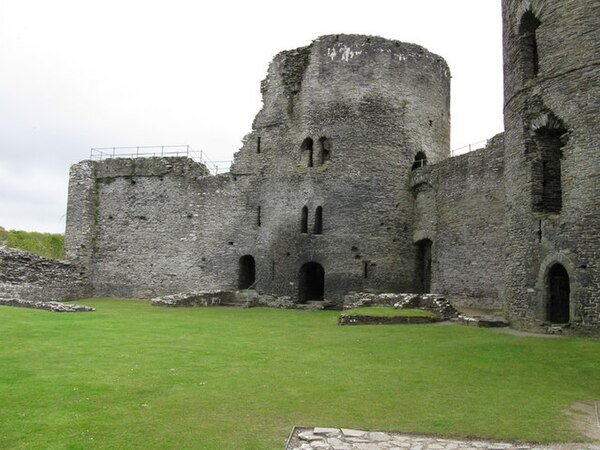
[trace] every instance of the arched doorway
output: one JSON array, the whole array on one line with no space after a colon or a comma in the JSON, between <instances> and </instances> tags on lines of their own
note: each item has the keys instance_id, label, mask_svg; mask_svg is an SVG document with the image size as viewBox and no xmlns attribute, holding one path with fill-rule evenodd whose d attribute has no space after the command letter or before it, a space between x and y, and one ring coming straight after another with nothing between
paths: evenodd
<instances>
[{"instance_id":1,"label":"arched doorway","mask_svg":"<svg viewBox=\"0 0 600 450\"><path fill-rule=\"evenodd\" d=\"M322 301L324 298L324 269L320 264L313 262L308 262L303 265L300 270L299 285L299 299L300 303L305 303L309 301Z\"/></svg>"},{"instance_id":2,"label":"arched doorway","mask_svg":"<svg viewBox=\"0 0 600 450\"><path fill-rule=\"evenodd\" d=\"M568 323L570 319L570 285L568 273L564 267L560 264L555 264L550 269L548 275L548 283L547 320L554 324Z\"/></svg>"},{"instance_id":3,"label":"arched doorway","mask_svg":"<svg viewBox=\"0 0 600 450\"><path fill-rule=\"evenodd\" d=\"M239 260L238 285L238 289L248 289L254 286L255 280L255 262L254 258L250 255L243 255Z\"/></svg>"},{"instance_id":4,"label":"arched doorway","mask_svg":"<svg viewBox=\"0 0 600 450\"><path fill-rule=\"evenodd\" d=\"M423 239L415 243L417 249L416 260L416 285L418 291L422 293L429 293L431 288L431 269L432 261L431 257L432 241L428 239Z\"/></svg>"}]
</instances>

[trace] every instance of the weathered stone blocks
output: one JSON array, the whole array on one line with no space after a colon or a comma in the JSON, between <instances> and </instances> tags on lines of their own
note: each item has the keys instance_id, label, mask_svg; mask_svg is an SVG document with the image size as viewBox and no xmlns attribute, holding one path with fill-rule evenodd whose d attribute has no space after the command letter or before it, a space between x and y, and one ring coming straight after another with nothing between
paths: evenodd
<instances>
[{"instance_id":1,"label":"weathered stone blocks","mask_svg":"<svg viewBox=\"0 0 600 450\"><path fill-rule=\"evenodd\" d=\"M27 300L12 298L0 298L0 305L45 310L55 312L91 312L95 311L95 308L83 305L71 304L66 304L61 302L51 301L39 301Z\"/></svg>"},{"instance_id":2,"label":"weathered stone blocks","mask_svg":"<svg viewBox=\"0 0 600 450\"><path fill-rule=\"evenodd\" d=\"M23 251L0 246L0 298L18 299L32 301L44 301L71 300L86 297L89 292L86 277L86 268L74 262L56 260L45 258Z\"/></svg>"},{"instance_id":3,"label":"weathered stone blocks","mask_svg":"<svg viewBox=\"0 0 600 450\"><path fill-rule=\"evenodd\" d=\"M435 313L443 320L458 317L458 312L444 296L433 294L412 294L402 293L398 294L390 293L377 294L369 293L350 293L344 297L344 309L349 309L367 306L392 306L396 308L415 308L427 310Z\"/></svg>"}]
</instances>

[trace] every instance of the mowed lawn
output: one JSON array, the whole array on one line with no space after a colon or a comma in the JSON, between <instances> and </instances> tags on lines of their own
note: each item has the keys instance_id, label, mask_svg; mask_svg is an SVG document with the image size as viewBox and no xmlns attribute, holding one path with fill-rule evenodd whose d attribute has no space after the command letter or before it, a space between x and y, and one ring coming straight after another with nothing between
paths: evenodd
<instances>
[{"instance_id":1,"label":"mowed lawn","mask_svg":"<svg viewBox=\"0 0 600 450\"><path fill-rule=\"evenodd\" d=\"M461 437L468 435L504 439L559 441L583 439L564 412L575 401L600 400L600 339L516 337L498 331L453 325L336 326L337 312L264 309L202 308L157 308L144 301L97 299L77 302L97 307L94 313L56 313L0 306L0 449L137 449L281 449L293 425L310 425L410 431Z\"/></svg>"}]
</instances>

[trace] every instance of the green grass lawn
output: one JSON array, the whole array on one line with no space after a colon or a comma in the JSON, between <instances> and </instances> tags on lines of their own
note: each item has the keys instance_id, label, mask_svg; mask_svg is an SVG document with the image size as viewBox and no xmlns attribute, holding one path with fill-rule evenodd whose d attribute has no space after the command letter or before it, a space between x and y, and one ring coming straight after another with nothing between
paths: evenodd
<instances>
[{"instance_id":1,"label":"green grass lawn","mask_svg":"<svg viewBox=\"0 0 600 450\"><path fill-rule=\"evenodd\" d=\"M293 424L411 431L456 436L476 435L494 438L549 441L582 439L563 412L574 401L600 399L600 340L579 338L550 339L512 336L497 331L456 325L424 325L336 327L338 312L265 309L201 308L156 308L147 302L97 299L80 301L98 308L94 313L57 313L0 306L0 449L168 449L280 449Z\"/></svg>"},{"instance_id":2,"label":"green grass lawn","mask_svg":"<svg viewBox=\"0 0 600 450\"><path fill-rule=\"evenodd\" d=\"M375 317L438 317L438 315L430 311L412 308L399 309L394 307L374 306L367 307L362 307L345 310L341 313L347 315L363 315Z\"/></svg>"}]
</instances>

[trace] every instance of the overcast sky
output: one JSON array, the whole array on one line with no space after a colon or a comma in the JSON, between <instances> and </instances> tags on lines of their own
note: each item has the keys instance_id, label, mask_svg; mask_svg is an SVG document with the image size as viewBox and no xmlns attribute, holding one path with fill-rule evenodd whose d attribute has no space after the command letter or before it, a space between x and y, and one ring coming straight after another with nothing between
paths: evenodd
<instances>
[{"instance_id":1,"label":"overcast sky","mask_svg":"<svg viewBox=\"0 0 600 450\"><path fill-rule=\"evenodd\" d=\"M147 0L0 0L0 227L63 233L69 165L88 158L91 147L186 144L206 152L214 160L232 160L261 105L259 89L271 58L280 51L306 45L321 34L370 34L421 45L445 58L452 72L452 149L488 138L502 130L501 3L497 0L306 0L290 2L282 0L223 1Z\"/></svg>"}]
</instances>

